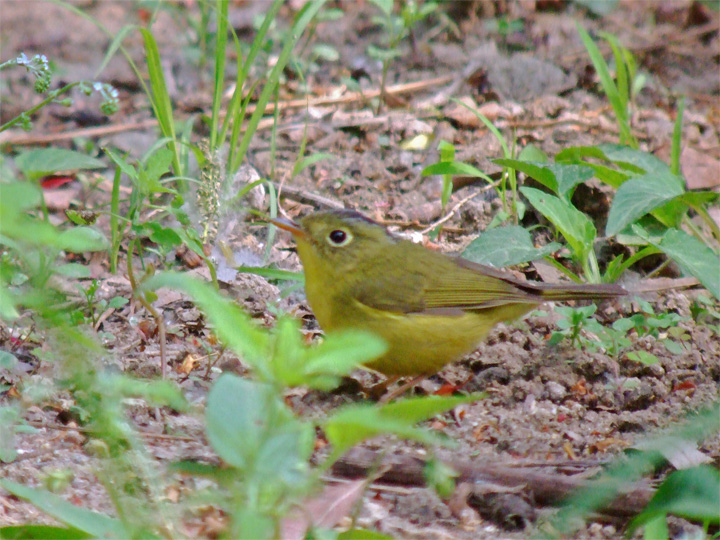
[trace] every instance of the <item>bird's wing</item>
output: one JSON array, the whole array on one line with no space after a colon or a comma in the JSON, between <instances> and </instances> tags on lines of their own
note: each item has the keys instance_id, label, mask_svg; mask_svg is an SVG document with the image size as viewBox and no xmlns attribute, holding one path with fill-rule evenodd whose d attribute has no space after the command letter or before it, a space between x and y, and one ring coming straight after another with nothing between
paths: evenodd
<instances>
[{"instance_id":1,"label":"bird's wing","mask_svg":"<svg viewBox=\"0 0 720 540\"><path fill-rule=\"evenodd\" d=\"M483 309L501 305L514 304L530 304L542 302L539 292L535 291L533 286L516 279L509 274L489 267L473 263L460 258L450 259L452 264L445 266L443 274L434 275L425 286L424 297L426 310L457 308L464 310Z\"/></svg>"},{"instance_id":2,"label":"bird's wing","mask_svg":"<svg viewBox=\"0 0 720 540\"><path fill-rule=\"evenodd\" d=\"M469 309L479 309L508 304L541 302L540 298L524 287L522 283L509 275L494 269L437 253L429 252L420 246L403 244L404 248L410 252L400 257L393 255L397 260L414 260L413 251L422 250L423 264L409 264L399 272L373 273L373 267L394 268L392 261L366 261L368 266L355 273L359 278L351 286L351 296L357 301L372 308L398 313L417 313L459 315Z\"/></svg>"}]
</instances>

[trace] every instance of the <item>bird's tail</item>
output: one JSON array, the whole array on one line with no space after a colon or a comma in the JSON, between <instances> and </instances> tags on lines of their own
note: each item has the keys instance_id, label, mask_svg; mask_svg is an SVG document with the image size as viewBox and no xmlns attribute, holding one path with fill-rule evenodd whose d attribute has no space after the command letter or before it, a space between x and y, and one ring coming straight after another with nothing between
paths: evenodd
<instances>
[{"instance_id":1,"label":"bird's tail","mask_svg":"<svg viewBox=\"0 0 720 540\"><path fill-rule=\"evenodd\" d=\"M615 284L538 284L536 292L544 299L548 301L589 300L609 299L627 295L629 293L622 287Z\"/></svg>"}]
</instances>

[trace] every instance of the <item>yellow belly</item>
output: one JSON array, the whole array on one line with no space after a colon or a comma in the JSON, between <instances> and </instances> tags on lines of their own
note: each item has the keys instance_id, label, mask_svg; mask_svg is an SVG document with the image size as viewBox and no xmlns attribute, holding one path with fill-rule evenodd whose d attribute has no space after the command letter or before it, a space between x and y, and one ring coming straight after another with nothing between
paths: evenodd
<instances>
[{"instance_id":1,"label":"yellow belly","mask_svg":"<svg viewBox=\"0 0 720 540\"><path fill-rule=\"evenodd\" d=\"M474 350L477 345L498 322L512 320L523 315L533 308L535 304L512 304L474 311L468 311L456 316L416 314L400 314L377 310L355 302L326 320L325 313L316 313L320 325L327 331L351 328L359 328L376 334L387 342L388 350L383 356L367 364L367 367L387 375L405 376L434 374L447 364Z\"/></svg>"}]
</instances>

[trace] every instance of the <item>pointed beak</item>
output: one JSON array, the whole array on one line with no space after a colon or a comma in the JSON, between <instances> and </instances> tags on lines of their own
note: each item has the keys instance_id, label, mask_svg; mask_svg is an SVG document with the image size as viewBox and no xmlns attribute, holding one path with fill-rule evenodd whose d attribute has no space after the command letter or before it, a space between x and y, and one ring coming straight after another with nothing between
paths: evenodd
<instances>
[{"instance_id":1,"label":"pointed beak","mask_svg":"<svg viewBox=\"0 0 720 540\"><path fill-rule=\"evenodd\" d=\"M306 235L300 225L288 219L282 218L275 218L270 220L270 222L279 228L288 231L293 234L294 237L299 238L305 237Z\"/></svg>"}]
</instances>

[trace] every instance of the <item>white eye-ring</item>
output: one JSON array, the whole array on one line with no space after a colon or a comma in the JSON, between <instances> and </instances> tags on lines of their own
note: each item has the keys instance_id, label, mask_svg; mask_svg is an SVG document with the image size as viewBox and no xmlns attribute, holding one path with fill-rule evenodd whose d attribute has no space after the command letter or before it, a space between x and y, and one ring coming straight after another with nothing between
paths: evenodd
<instances>
[{"instance_id":1,"label":"white eye-ring","mask_svg":"<svg viewBox=\"0 0 720 540\"><path fill-rule=\"evenodd\" d=\"M348 231L344 229L335 229L329 233L327 237L327 241L331 246L336 247L342 247L350 243L353 239L352 234Z\"/></svg>"}]
</instances>

